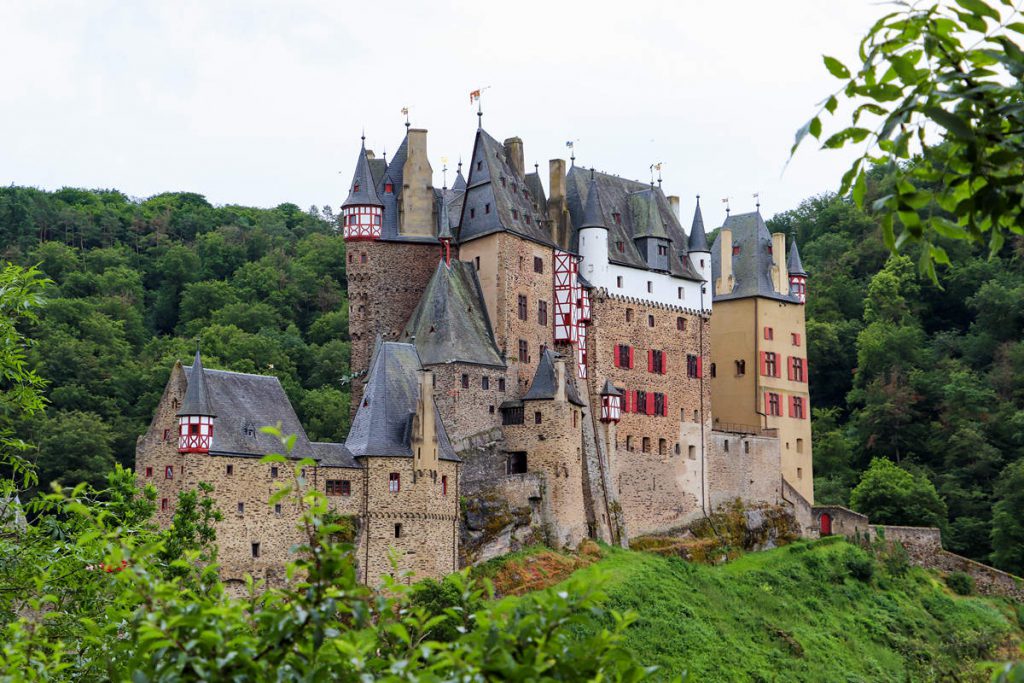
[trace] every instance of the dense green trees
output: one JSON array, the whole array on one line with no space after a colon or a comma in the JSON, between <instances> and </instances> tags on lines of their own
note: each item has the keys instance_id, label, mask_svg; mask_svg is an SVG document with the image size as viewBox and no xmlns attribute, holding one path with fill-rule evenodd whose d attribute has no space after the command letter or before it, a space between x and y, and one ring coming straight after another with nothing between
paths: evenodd
<instances>
[{"instance_id":1,"label":"dense green trees","mask_svg":"<svg viewBox=\"0 0 1024 683\"><path fill-rule=\"evenodd\" d=\"M8 186L0 189L0 257L23 265L37 264L41 272L53 280L48 303L38 320L22 326L37 342L28 352L28 364L50 383L44 394L50 404L47 412L21 418L21 432L32 443L43 489L57 477L68 485L83 481L99 487L115 463L132 466L136 438L144 431L175 359L188 360L199 337L211 367L278 375L313 439L340 439L347 433L349 353L344 247L329 209L304 212L289 204L267 210L238 207L214 207L198 194L171 193L136 202L118 192L65 189L54 192Z\"/></svg>"},{"instance_id":2,"label":"dense green trees","mask_svg":"<svg viewBox=\"0 0 1024 683\"><path fill-rule=\"evenodd\" d=\"M931 482L921 474L915 475L884 458L876 458L851 493L850 504L853 508L868 515L873 523L898 524L914 526L944 526L946 518L946 508Z\"/></svg>"},{"instance_id":3,"label":"dense green trees","mask_svg":"<svg viewBox=\"0 0 1024 683\"><path fill-rule=\"evenodd\" d=\"M955 240L939 241L955 264L942 271L940 289L912 265L920 247L908 246L906 255L888 257L875 215L859 210L851 200L824 194L770 220L771 229L795 233L810 277L807 307L817 498L821 502L852 504L851 491L874 458L886 458L933 483L948 510L942 521L947 546L956 552L1009 569L1019 568L1005 551L995 553L994 505L1008 495L1002 482L1010 477L1009 464L1024 462L1024 313L1024 238L1012 237L991 259L986 248ZM867 200L887 192L893 178L881 169L869 174ZM888 521L911 524L910 515L894 515ZM1013 524L1006 530L1000 538L1014 538ZM1014 509L1011 495L1002 509Z\"/></svg>"}]
</instances>

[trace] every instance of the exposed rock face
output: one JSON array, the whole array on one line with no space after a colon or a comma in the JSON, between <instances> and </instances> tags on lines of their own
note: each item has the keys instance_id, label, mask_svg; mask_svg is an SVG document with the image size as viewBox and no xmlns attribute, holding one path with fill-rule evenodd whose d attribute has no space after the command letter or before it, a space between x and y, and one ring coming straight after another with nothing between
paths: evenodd
<instances>
[{"instance_id":1,"label":"exposed rock face","mask_svg":"<svg viewBox=\"0 0 1024 683\"><path fill-rule=\"evenodd\" d=\"M510 505L507 497L495 491L466 500L463 505L460 546L462 566L477 564L544 540L540 532L539 520L535 520L532 508L528 505L517 507Z\"/></svg>"}]
</instances>

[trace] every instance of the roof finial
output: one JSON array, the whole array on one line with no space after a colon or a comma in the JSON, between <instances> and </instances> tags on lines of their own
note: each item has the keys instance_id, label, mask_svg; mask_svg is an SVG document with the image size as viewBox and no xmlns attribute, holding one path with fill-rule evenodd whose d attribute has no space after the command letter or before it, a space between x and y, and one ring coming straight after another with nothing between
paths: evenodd
<instances>
[{"instance_id":1,"label":"roof finial","mask_svg":"<svg viewBox=\"0 0 1024 683\"><path fill-rule=\"evenodd\" d=\"M366 140L365 131L365 127L363 127L361 135L361 140L363 144L363 147L365 147L365 138Z\"/></svg>"},{"instance_id":2,"label":"roof finial","mask_svg":"<svg viewBox=\"0 0 1024 683\"><path fill-rule=\"evenodd\" d=\"M755 202L756 209L759 213L760 208L759 192L752 193L755 200Z\"/></svg>"},{"instance_id":3,"label":"roof finial","mask_svg":"<svg viewBox=\"0 0 1024 683\"><path fill-rule=\"evenodd\" d=\"M730 208L730 197L726 197L721 200L725 205L726 203L726 212L728 216L729 214L731 209Z\"/></svg>"},{"instance_id":4,"label":"roof finial","mask_svg":"<svg viewBox=\"0 0 1024 683\"><path fill-rule=\"evenodd\" d=\"M478 129L482 129L482 104L478 98L478 110L477 114L478 118Z\"/></svg>"},{"instance_id":5,"label":"roof finial","mask_svg":"<svg viewBox=\"0 0 1024 683\"><path fill-rule=\"evenodd\" d=\"M590 171L590 178L592 181L595 180L595 172L594 168L591 168Z\"/></svg>"},{"instance_id":6,"label":"roof finial","mask_svg":"<svg viewBox=\"0 0 1024 683\"><path fill-rule=\"evenodd\" d=\"M458 165L458 172L461 173L461 169L463 164L461 157L461 153L459 158Z\"/></svg>"},{"instance_id":7,"label":"roof finial","mask_svg":"<svg viewBox=\"0 0 1024 683\"><path fill-rule=\"evenodd\" d=\"M405 117L405 126L408 130L410 126L409 115L409 111L410 107L405 106L401 108L401 112Z\"/></svg>"},{"instance_id":8,"label":"roof finial","mask_svg":"<svg viewBox=\"0 0 1024 683\"><path fill-rule=\"evenodd\" d=\"M535 173L539 175L539 163L534 162L536 163L534 164L535 168Z\"/></svg>"},{"instance_id":9,"label":"roof finial","mask_svg":"<svg viewBox=\"0 0 1024 683\"><path fill-rule=\"evenodd\" d=\"M698 194L696 196L697 205L699 206L701 196L702 195Z\"/></svg>"},{"instance_id":10,"label":"roof finial","mask_svg":"<svg viewBox=\"0 0 1024 683\"><path fill-rule=\"evenodd\" d=\"M442 167L443 181L443 189L446 190L447 188L447 183L446 176L448 168L447 167L447 157L442 157L443 169Z\"/></svg>"}]
</instances>

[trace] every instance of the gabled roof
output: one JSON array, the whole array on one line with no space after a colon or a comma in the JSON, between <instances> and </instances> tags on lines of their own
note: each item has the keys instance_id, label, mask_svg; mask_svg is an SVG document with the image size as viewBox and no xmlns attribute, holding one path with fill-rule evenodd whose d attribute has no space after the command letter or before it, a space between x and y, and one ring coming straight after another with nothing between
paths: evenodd
<instances>
[{"instance_id":1,"label":"gabled roof","mask_svg":"<svg viewBox=\"0 0 1024 683\"><path fill-rule=\"evenodd\" d=\"M197 349L192 367L198 370L194 375L194 380L188 383L183 402L176 416L199 416L216 417L216 413L211 404L205 375L199 350Z\"/></svg>"},{"instance_id":2,"label":"gabled roof","mask_svg":"<svg viewBox=\"0 0 1024 683\"><path fill-rule=\"evenodd\" d=\"M774 258L771 252L772 242L771 235L760 213L756 211L751 213L730 215L723 224L722 229L729 229L732 235L733 254L727 256L732 259L732 271L735 282L733 292L726 294L714 294L714 301L734 299L757 296L799 303L797 298L788 294L781 294L774 290L771 274ZM711 252L712 274L713 281L720 277L722 256L720 247L721 235L719 233Z\"/></svg>"},{"instance_id":3,"label":"gabled roof","mask_svg":"<svg viewBox=\"0 0 1024 683\"><path fill-rule=\"evenodd\" d=\"M535 208L532 198L528 200L522 191L524 187L529 189L524 178L518 175L506 157L504 146L481 128L477 131L471 163L467 189L460 221L458 238L460 243L499 232L508 232L548 246L555 246L545 229L546 209L539 204Z\"/></svg>"},{"instance_id":4,"label":"gabled roof","mask_svg":"<svg viewBox=\"0 0 1024 683\"><path fill-rule=\"evenodd\" d=\"M570 239L570 250L578 252L579 230L583 224L586 204L592 174L600 195L600 206L604 224L609 229L608 244L610 263L649 271L647 263L638 249L633 238L645 235L645 227L634 225L634 215L630 208L631 196L637 193L648 201L640 215L649 227L652 218L660 218L660 228L671 242L670 274L691 281L703 281L702 277L692 267L685 255L687 237L661 188L651 188L650 185L587 169L580 166L572 166L567 175L566 196L573 227ZM622 243L622 252L617 248ZM614 220L617 213L620 220Z\"/></svg>"},{"instance_id":5,"label":"gabled roof","mask_svg":"<svg viewBox=\"0 0 1024 683\"><path fill-rule=\"evenodd\" d=\"M354 458L369 457L412 457L412 426L419 398L421 363L415 347L410 344L395 342L382 342L376 352L368 374L362 402L358 408L344 446ZM435 407L435 428L438 440L438 454L440 459L458 461L439 414Z\"/></svg>"},{"instance_id":6,"label":"gabled roof","mask_svg":"<svg viewBox=\"0 0 1024 683\"><path fill-rule=\"evenodd\" d=\"M257 456L283 452L283 447L277 438L259 431L261 427L279 425L283 435L297 435L291 458L314 458L315 454L306 434L279 380L275 377L205 369L200 366L183 367L189 389L198 381L206 383L211 407L216 413L210 452L214 454Z\"/></svg>"},{"instance_id":7,"label":"gabled roof","mask_svg":"<svg viewBox=\"0 0 1024 683\"><path fill-rule=\"evenodd\" d=\"M328 467L332 467L353 468L358 469L362 467L345 445L341 443L321 442L312 442L311 445L321 466Z\"/></svg>"},{"instance_id":8,"label":"gabled roof","mask_svg":"<svg viewBox=\"0 0 1024 683\"><path fill-rule=\"evenodd\" d=\"M543 215L546 210L547 201L542 181L539 172L528 173L525 177L525 185L530 194L529 201L533 204L536 211Z\"/></svg>"},{"instance_id":9,"label":"gabled roof","mask_svg":"<svg viewBox=\"0 0 1024 683\"><path fill-rule=\"evenodd\" d=\"M350 186L350 191L342 206L362 205L383 206L375 188L374 179L367 156L364 138L357 160L356 166Z\"/></svg>"},{"instance_id":10,"label":"gabled roof","mask_svg":"<svg viewBox=\"0 0 1024 683\"><path fill-rule=\"evenodd\" d=\"M549 349L545 349L528 391L522 400L550 400L555 398L557 389L557 380L554 365L555 360L562 357ZM574 385L566 372L566 398L572 403L578 406L585 405L579 396Z\"/></svg>"},{"instance_id":11,"label":"gabled roof","mask_svg":"<svg viewBox=\"0 0 1024 683\"><path fill-rule=\"evenodd\" d=\"M623 392L614 386L610 379L606 379L606 382L601 391L601 395L622 396Z\"/></svg>"},{"instance_id":12,"label":"gabled roof","mask_svg":"<svg viewBox=\"0 0 1024 683\"><path fill-rule=\"evenodd\" d=\"M790 274L793 274L806 277L807 274L803 268L795 237L791 241L788 258L787 269Z\"/></svg>"},{"instance_id":13,"label":"gabled roof","mask_svg":"<svg viewBox=\"0 0 1024 683\"><path fill-rule=\"evenodd\" d=\"M453 260L449 266L442 262L438 264L402 334L401 341L414 344L424 365L462 362L501 367L505 367L493 337L493 333L475 270L470 263Z\"/></svg>"},{"instance_id":14,"label":"gabled roof","mask_svg":"<svg viewBox=\"0 0 1024 683\"><path fill-rule=\"evenodd\" d=\"M693 219L689 236L688 247L688 252L709 252L709 249L700 206L700 197L698 196Z\"/></svg>"}]
</instances>

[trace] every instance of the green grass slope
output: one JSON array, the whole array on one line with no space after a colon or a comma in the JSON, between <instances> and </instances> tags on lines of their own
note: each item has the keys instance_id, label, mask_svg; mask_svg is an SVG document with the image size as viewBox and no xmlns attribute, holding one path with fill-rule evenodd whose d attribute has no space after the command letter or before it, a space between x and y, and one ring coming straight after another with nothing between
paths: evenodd
<instances>
[{"instance_id":1,"label":"green grass slope","mask_svg":"<svg viewBox=\"0 0 1024 683\"><path fill-rule=\"evenodd\" d=\"M954 596L939 578L921 569L882 565L861 549L837 538L814 543L801 543L762 553L748 554L727 565L716 567L692 564L682 560L616 549L607 550L605 559L575 573L572 580L604 581L610 608L636 611L640 617L630 629L626 645L648 665L658 665L666 675L689 671L690 680L735 681L875 681L989 680L981 662L1019 656L1024 608L1002 600Z\"/></svg>"}]
</instances>

